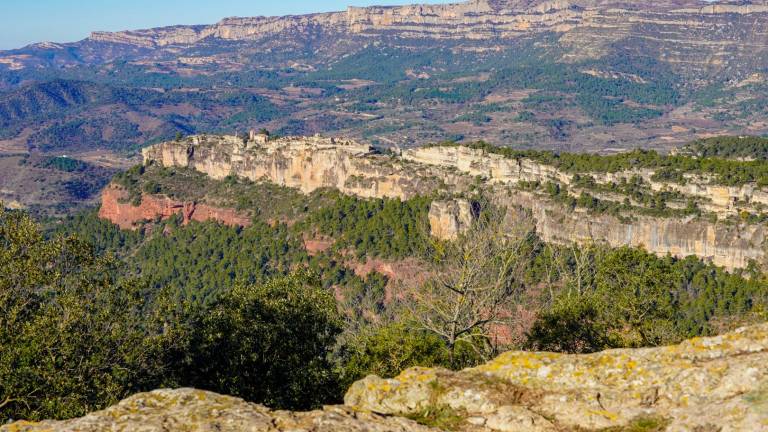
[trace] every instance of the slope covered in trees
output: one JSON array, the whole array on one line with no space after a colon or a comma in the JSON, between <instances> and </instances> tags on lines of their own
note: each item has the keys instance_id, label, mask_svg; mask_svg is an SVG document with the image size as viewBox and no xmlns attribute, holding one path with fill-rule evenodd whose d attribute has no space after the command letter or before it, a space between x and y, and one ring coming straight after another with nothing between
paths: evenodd
<instances>
[{"instance_id":1,"label":"slope covered in trees","mask_svg":"<svg viewBox=\"0 0 768 432\"><path fill-rule=\"evenodd\" d=\"M616 347L658 346L693 336L712 334L765 317L768 281L756 268L730 273L692 258L681 260L627 248L555 246L542 243L523 217L513 231L499 225L504 210L487 205L472 230L451 243L433 240L426 233L426 216L431 198L421 197L406 201L357 199L321 190L307 197L279 187L230 178L214 183L189 183L198 191L211 187L252 213L255 222L249 228L234 228L210 222L181 225L179 218L150 222L136 231L121 231L89 211L52 226L44 235L25 213L3 211L0 216L0 308L13 312L0 318L0 343L15 348L0 355L1 399L10 401L0 408L3 418L71 417L105 406L133 392L160 387L191 386L239 396L277 408L307 408L336 401L350 382L372 372L390 377L406 367L418 365L458 368L475 365L511 347L583 353ZM190 172L135 171L120 177L130 186L142 189L145 181L161 174L172 181L156 184L164 193L180 193ZM405 258L419 266L411 278L398 279L361 269L371 258L397 265ZM307 251L305 239L318 237L330 241L329 247ZM285 197L291 206L276 205L274 197ZM63 367L73 372L65 377L53 372ZM40 394L35 388L53 389Z\"/></svg>"},{"instance_id":2,"label":"slope covered in trees","mask_svg":"<svg viewBox=\"0 0 768 432\"><path fill-rule=\"evenodd\" d=\"M720 136L695 141L684 146L682 150L683 154L689 154L703 158L714 157L733 159L760 160L764 160L768 159L768 138L752 136Z\"/></svg>"},{"instance_id":3,"label":"slope covered in trees","mask_svg":"<svg viewBox=\"0 0 768 432\"><path fill-rule=\"evenodd\" d=\"M133 392L159 387L193 386L241 396L280 407L308 408L338 396L329 355L342 324L331 295L306 273L292 273L257 285L243 282L230 290L224 290L214 303L171 301L167 290L156 290L142 280L121 273L116 259L98 256L88 244L71 237L57 236L47 241L26 214L0 210L0 307L5 312L0 319L0 342L4 348L0 356L0 418L69 418L109 405Z\"/></svg>"}]
</instances>

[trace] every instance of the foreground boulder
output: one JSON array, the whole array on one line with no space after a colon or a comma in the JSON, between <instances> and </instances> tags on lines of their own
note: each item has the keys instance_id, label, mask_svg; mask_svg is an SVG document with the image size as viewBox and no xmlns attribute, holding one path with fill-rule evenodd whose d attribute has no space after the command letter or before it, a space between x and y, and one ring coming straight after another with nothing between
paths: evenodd
<instances>
[{"instance_id":1,"label":"foreground boulder","mask_svg":"<svg viewBox=\"0 0 768 432\"><path fill-rule=\"evenodd\" d=\"M564 355L545 353L509 352L482 366L458 372L435 369L413 368L390 380L372 376L353 384L345 398L347 406L378 413L416 416L437 412L462 419L456 430L525 431L598 430L608 427L610 431L768 431L768 325L763 324L713 338L696 338L675 346L644 349L622 349L587 355Z\"/></svg>"},{"instance_id":2,"label":"foreground boulder","mask_svg":"<svg viewBox=\"0 0 768 432\"><path fill-rule=\"evenodd\" d=\"M0 432L79 431L215 431L390 432L447 430L473 432L487 431L554 432L637 432L684 431L701 432L768 431L768 323L738 330L718 337L692 339L679 345L659 348L614 350L588 355L565 355L546 353L509 352L482 366L457 372L440 369L411 368L392 380L371 376L354 384L345 396L345 405L304 413L276 411L235 398L192 389L162 390L136 395L108 409L69 421L33 423L21 422L0 427Z\"/></svg>"},{"instance_id":3,"label":"foreground boulder","mask_svg":"<svg viewBox=\"0 0 768 432\"><path fill-rule=\"evenodd\" d=\"M241 399L193 389L161 390L134 395L107 409L93 413L81 418L67 421L48 421L39 423L19 422L0 428L4 432L48 432L52 431L71 432L133 431L236 432L242 431L257 432L403 432L410 431L423 432L436 431L404 418L383 416L370 413L357 412L342 406L304 413L296 413L285 411L273 411L263 406L246 402Z\"/></svg>"}]
</instances>

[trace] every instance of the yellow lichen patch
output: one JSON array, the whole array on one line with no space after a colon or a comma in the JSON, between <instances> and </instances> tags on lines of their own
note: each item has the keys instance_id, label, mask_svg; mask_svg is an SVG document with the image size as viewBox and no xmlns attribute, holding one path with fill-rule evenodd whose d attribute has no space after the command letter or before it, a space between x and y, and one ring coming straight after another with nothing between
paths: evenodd
<instances>
[{"instance_id":1,"label":"yellow lichen patch","mask_svg":"<svg viewBox=\"0 0 768 432\"><path fill-rule=\"evenodd\" d=\"M40 424L36 422L26 421L22 420L14 423L8 426L8 432L22 432L26 431L30 428L34 428L35 432L53 432L53 428L40 428Z\"/></svg>"},{"instance_id":2,"label":"yellow lichen patch","mask_svg":"<svg viewBox=\"0 0 768 432\"><path fill-rule=\"evenodd\" d=\"M618 414L610 411L604 410L589 410L588 412L591 414L596 415L602 417L611 421L617 421L620 417Z\"/></svg>"},{"instance_id":3,"label":"yellow lichen patch","mask_svg":"<svg viewBox=\"0 0 768 432\"><path fill-rule=\"evenodd\" d=\"M394 379L402 383L417 382L425 383L436 379L437 377L436 373L433 369L417 367L414 367L403 372Z\"/></svg>"},{"instance_id":4,"label":"yellow lichen patch","mask_svg":"<svg viewBox=\"0 0 768 432\"><path fill-rule=\"evenodd\" d=\"M617 359L612 355L600 355L597 359L597 364L600 366L612 366L616 364L617 363Z\"/></svg>"},{"instance_id":5,"label":"yellow lichen patch","mask_svg":"<svg viewBox=\"0 0 768 432\"><path fill-rule=\"evenodd\" d=\"M509 352L501 355L487 364L475 368L475 370L483 372L494 372L503 369L516 368L520 368L528 370L534 370L551 363L557 358L557 355L548 353Z\"/></svg>"},{"instance_id":6,"label":"yellow lichen patch","mask_svg":"<svg viewBox=\"0 0 768 432\"><path fill-rule=\"evenodd\" d=\"M381 380L377 382L368 382L366 386L367 391L372 392L390 392L392 389L392 387L387 380Z\"/></svg>"}]
</instances>

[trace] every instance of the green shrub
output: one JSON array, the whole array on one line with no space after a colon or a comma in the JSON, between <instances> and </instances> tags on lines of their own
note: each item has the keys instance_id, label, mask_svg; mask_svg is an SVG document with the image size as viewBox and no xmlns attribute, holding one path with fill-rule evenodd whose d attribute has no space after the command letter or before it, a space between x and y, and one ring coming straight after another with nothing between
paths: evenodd
<instances>
[{"instance_id":1,"label":"green shrub","mask_svg":"<svg viewBox=\"0 0 768 432\"><path fill-rule=\"evenodd\" d=\"M275 278L261 285L241 285L222 295L215 304L196 313L182 340L179 361L173 364L176 384L194 387L237 396L273 407L289 409L309 409L334 400L340 395L338 384L329 356L337 336L342 331L342 321L336 309L335 301L329 292L319 287L319 282L303 273Z\"/></svg>"},{"instance_id":2,"label":"green shrub","mask_svg":"<svg viewBox=\"0 0 768 432\"><path fill-rule=\"evenodd\" d=\"M142 318L148 305L145 286L132 279L120 280L115 279L116 262L108 258L98 258L90 246L71 237L59 237L46 241L36 225L23 213L3 211L0 206L0 311L0 379L0 419L19 418L33 419L74 417L116 402L153 379L152 375L161 368L147 343L149 331Z\"/></svg>"},{"instance_id":3,"label":"green shrub","mask_svg":"<svg viewBox=\"0 0 768 432\"><path fill-rule=\"evenodd\" d=\"M418 366L428 367L449 365L450 354L444 341L435 335L410 328L402 323L392 323L382 327L365 330L351 340L343 347L341 355L344 376L346 382L351 383L370 374L374 374L385 378L392 378L409 367Z\"/></svg>"}]
</instances>

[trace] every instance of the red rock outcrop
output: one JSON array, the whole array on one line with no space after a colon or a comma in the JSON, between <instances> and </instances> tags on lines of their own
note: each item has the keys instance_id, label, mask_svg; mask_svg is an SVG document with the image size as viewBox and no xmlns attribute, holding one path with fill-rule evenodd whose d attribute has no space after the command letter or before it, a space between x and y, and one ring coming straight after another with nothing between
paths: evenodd
<instances>
[{"instance_id":1,"label":"red rock outcrop","mask_svg":"<svg viewBox=\"0 0 768 432\"><path fill-rule=\"evenodd\" d=\"M164 196L143 194L140 205L135 206L128 201L128 192L116 185L111 185L102 192L102 204L99 213L99 217L110 221L123 229L135 229L141 221L152 221L158 219L164 220L176 215L182 215L183 223L187 224L191 221L201 221L214 220L230 226L250 226L252 222L250 217L233 209L225 208L220 208L194 202L181 202Z\"/></svg>"}]
</instances>

